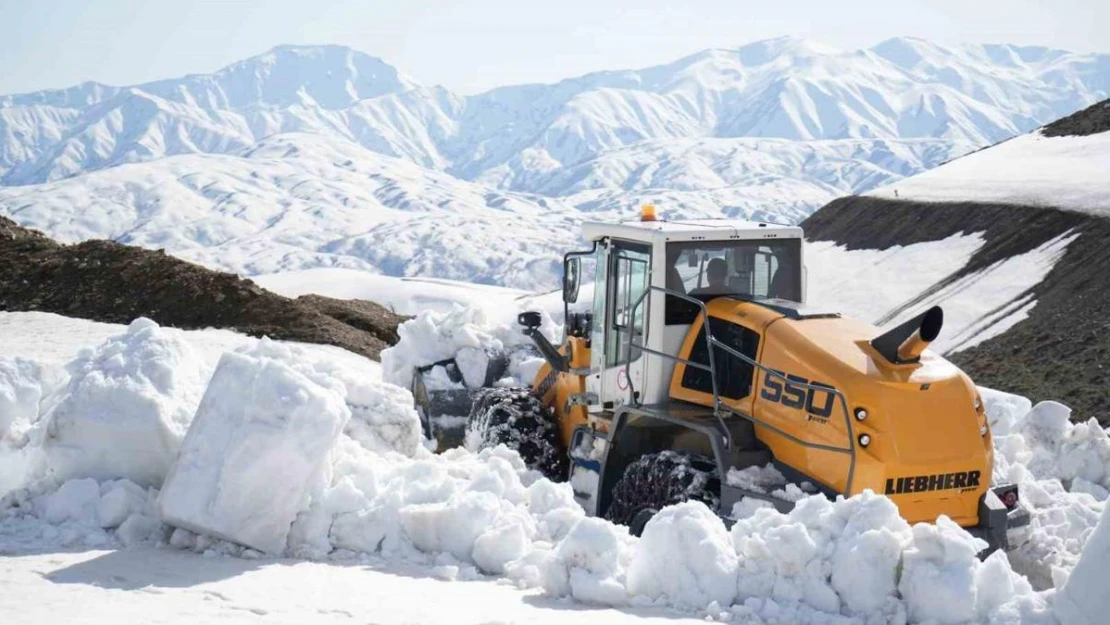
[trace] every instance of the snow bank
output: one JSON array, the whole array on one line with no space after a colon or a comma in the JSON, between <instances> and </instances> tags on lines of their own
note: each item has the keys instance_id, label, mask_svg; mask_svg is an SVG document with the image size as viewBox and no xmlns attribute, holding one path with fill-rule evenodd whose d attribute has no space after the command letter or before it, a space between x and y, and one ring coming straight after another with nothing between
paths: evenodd
<instances>
[{"instance_id":1,"label":"snow bank","mask_svg":"<svg viewBox=\"0 0 1110 625\"><path fill-rule=\"evenodd\" d=\"M254 354L238 353L225 354L218 365L159 499L159 509L164 520L172 525L234 541L268 553L283 553L288 531L313 482L322 479L325 458L351 415L344 400L344 388L333 377L317 374L306 367L293 368L287 361L273 357L273 350L265 346Z\"/></svg>"},{"instance_id":2,"label":"snow bank","mask_svg":"<svg viewBox=\"0 0 1110 625\"><path fill-rule=\"evenodd\" d=\"M663 510L649 522L638 544L628 570L628 589L631 594L646 596L654 600L664 597L672 597L690 607L703 608L713 602L729 606L737 593L737 578L738 558L723 524L707 507L696 502L687 502Z\"/></svg>"},{"instance_id":3,"label":"snow bank","mask_svg":"<svg viewBox=\"0 0 1110 625\"><path fill-rule=\"evenodd\" d=\"M1087 544L1097 549L1094 527L1105 508L1107 434L1092 424L1069 424L1064 407L983 390L995 437L998 480L1018 482L1034 516L1030 537L1009 559L999 554L981 562L974 556L982 544L944 518L935 525L908 526L888 499L869 492L838 502L797 492L798 506L787 515L757 504L740 505L733 529L696 501L668 508L648 523L641 539L603 520L585 517L569 485L551 483L526 467L517 454L501 447L473 453L460 449L434 456L423 448L411 396L401 388L368 380L358 368L295 347L264 340L223 357L197 409L179 458L160 493L136 481L75 475L55 490L20 490L0 503L0 540L7 544L95 545L163 541L175 547L254 557L260 551L297 557L349 559L369 554L424 563L438 578L467 579L488 573L559 597L612 606L669 605L736 622L835 624L1054 623L1052 595L1033 590L1062 585ZM177 384L174 393L154 394L161 364L183 356L161 339L157 328L141 323L77 360L69 370L86 375L58 390L60 405L76 406L75 388L140 390L92 395L116 398L125 417L157 403L143 415L172 415L188 397ZM392 351L393 371L469 349L497 349L524 341L476 311L428 313L404 326L402 344ZM35 371L23 364L5 378L22 416L34 402ZM731 474L726 478L777 490L782 476L763 470ZM1093 575L1076 569L1076 593ZM252 549L232 546L212 537L229 539ZM114 378L102 371L132 371Z\"/></svg>"},{"instance_id":4,"label":"snow bank","mask_svg":"<svg viewBox=\"0 0 1110 625\"><path fill-rule=\"evenodd\" d=\"M146 485L160 485L177 451L207 382L208 368L188 343L179 337L163 331L152 320L140 319L132 323L123 334L112 337L95 349L84 349L66 367L70 377L62 398L45 417L46 437L44 445L50 472L58 481L73 477L124 478Z\"/></svg>"},{"instance_id":5,"label":"snow bank","mask_svg":"<svg viewBox=\"0 0 1110 625\"><path fill-rule=\"evenodd\" d=\"M65 480L56 490L34 494L25 489L16 491L0 500L0 543L9 549L28 548L36 549L81 547L96 548L118 545L128 546L160 542L164 536L164 528L157 516L154 503L158 490L143 487L127 479L98 481L90 478Z\"/></svg>"},{"instance_id":6,"label":"snow bank","mask_svg":"<svg viewBox=\"0 0 1110 625\"><path fill-rule=\"evenodd\" d=\"M1110 593L1106 593L1110 576L1110 507L1107 507L1088 542L1081 558L1062 589L1056 596L1056 609L1061 625L1097 625L1106 621L1106 615L1110 614Z\"/></svg>"},{"instance_id":7,"label":"snow bank","mask_svg":"<svg viewBox=\"0 0 1110 625\"><path fill-rule=\"evenodd\" d=\"M985 405L995 438L995 483L1018 483L1022 500L1030 510L1032 516L1026 539L1009 557L1015 568L1025 574L1037 589L1060 586L1068 571L1074 568L1106 505L1110 486L1110 435L1093 420L1082 423L1070 423L1070 409L1056 402L1046 401L1031 407L1029 400L982 388Z\"/></svg>"}]
</instances>

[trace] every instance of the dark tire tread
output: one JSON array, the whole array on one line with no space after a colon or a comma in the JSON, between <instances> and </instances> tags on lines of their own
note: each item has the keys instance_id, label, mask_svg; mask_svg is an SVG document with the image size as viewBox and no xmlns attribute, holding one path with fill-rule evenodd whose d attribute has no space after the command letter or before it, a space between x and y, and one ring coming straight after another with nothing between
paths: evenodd
<instances>
[{"instance_id":1,"label":"dark tire tread","mask_svg":"<svg viewBox=\"0 0 1110 625\"><path fill-rule=\"evenodd\" d=\"M562 482L567 479L569 460L560 442L558 428L551 408L544 405L528 388L508 387L483 389L474 401L468 418L466 438L470 446L475 446L479 450L503 444L518 452L528 467L539 471L550 480Z\"/></svg>"}]
</instances>

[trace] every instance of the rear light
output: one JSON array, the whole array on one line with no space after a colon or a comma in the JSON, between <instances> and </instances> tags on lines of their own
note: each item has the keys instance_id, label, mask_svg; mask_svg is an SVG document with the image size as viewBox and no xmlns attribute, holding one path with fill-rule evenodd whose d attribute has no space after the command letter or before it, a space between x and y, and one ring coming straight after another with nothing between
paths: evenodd
<instances>
[{"instance_id":1,"label":"rear light","mask_svg":"<svg viewBox=\"0 0 1110 625\"><path fill-rule=\"evenodd\" d=\"M1008 510L1013 510L1017 508L1019 504L1019 496L1018 487L1015 485L1011 485L995 488L994 492Z\"/></svg>"}]
</instances>

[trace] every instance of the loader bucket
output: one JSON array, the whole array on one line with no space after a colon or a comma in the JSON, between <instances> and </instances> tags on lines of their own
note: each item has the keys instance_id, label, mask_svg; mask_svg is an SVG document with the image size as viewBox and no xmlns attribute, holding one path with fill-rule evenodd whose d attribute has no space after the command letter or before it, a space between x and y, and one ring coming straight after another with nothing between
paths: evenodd
<instances>
[{"instance_id":1,"label":"loader bucket","mask_svg":"<svg viewBox=\"0 0 1110 625\"><path fill-rule=\"evenodd\" d=\"M506 375L510 358L504 353L488 353L477 350L463 350L454 358L447 359L414 369L411 389L425 436L437 442L436 450L441 451L462 445L464 441L466 425L474 399L482 388L489 388ZM460 366L460 361L464 361L466 366Z\"/></svg>"}]
</instances>

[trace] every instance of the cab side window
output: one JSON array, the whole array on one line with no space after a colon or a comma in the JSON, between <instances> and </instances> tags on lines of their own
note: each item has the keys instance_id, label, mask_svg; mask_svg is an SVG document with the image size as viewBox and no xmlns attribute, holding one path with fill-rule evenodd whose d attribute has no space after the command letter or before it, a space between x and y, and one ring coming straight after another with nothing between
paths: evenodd
<instances>
[{"instance_id":1,"label":"cab side window","mask_svg":"<svg viewBox=\"0 0 1110 625\"><path fill-rule=\"evenodd\" d=\"M607 367L617 366L639 359L640 350L634 347L629 354L630 340L635 336L637 344L643 344L643 335L649 302L647 297L639 301L646 292L650 283L650 250L647 246L616 242L610 255L609 272L609 291L612 304L609 313L609 343L607 351Z\"/></svg>"}]
</instances>

